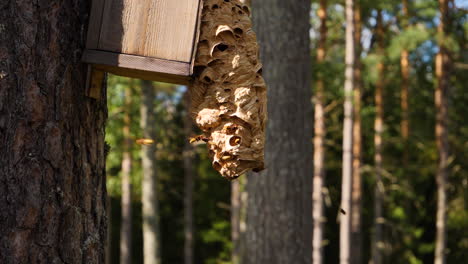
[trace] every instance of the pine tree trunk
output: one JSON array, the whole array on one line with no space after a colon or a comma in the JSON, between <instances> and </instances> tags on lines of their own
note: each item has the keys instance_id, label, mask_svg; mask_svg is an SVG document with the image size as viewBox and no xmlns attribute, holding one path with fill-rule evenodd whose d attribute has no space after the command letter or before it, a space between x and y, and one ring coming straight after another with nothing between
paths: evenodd
<instances>
[{"instance_id":1,"label":"pine tree trunk","mask_svg":"<svg viewBox=\"0 0 468 264\"><path fill-rule=\"evenodd\" d=\"M231 237L233 246L232 253L232 264L240 264L240 254L239 250L240 236L240 213L241 197L240 184L239 180L235 180L231 182Z\"/></svg>"},{"instance_id":2,"label":"pine tree trunk","mask_svg":"<svg viewBox=\"0 0 468 264\"><path fill-rule=\"evenodd\" d=\"M354 38L356 54L355 57L354 82L354 105L353 140L353 167L351 213L351 243L353 247L351 254L351 263L357 264L362 263L362 235L361 231L362 191L361 162L361 93L362 87L361 70L362 66L360 57L361 55L361 31L362 27L361 20L361 11L359 1L355 3L354 21L355 27Z\"/></svg>"},{"instance_id":3,"label":"pine tree trunk","mask_svg":"<svg viewBox=\"0 0 468 264\"><path fill-rule=\"evenodd\" d=\"M345 61L346 65L345 74L344 95L345 93L344 112L343 139L343 158L341 202L341 208L345 212L340 215L340 264L345 264L350 263L351 208L352 173L353 152L352 154L353 124L353 96L354 74L355 55L354 42L354 25L353 21L354 13L354 0L346 0L346 5L345 9L346 15L346 50Z\"/></svg>"},{"instance_id":4,"label":"pine tree trunk","mask_svg":"<svg viewBox=\"0 0 468 264\"><path fill-rule=\"evenodd\" d=\"M132 190L131 177L132 159L131 155L132 143L130 128L131 124L130 113L131 111L132 97L133 81L130 82L130 87L125 90L124 114L123 137L123 152L121 180L122 190L122 197L121 201L122 207L120 242L120 264L127 264L132 262Z\"/></svg>"},{"instance_id":5,"label":"pine tree trunk","mask_svg":"<svg viewBox=\"0 0 468 264\"><path fill-rule=\"evenodd\" d=\"M322 76L318 76L316 84L315 108L314 119L314 156L313 195L312 193L313 201L313 231L312 236L313 250L312 257L313 263L318 264L323 263L323 250L322 246L323 236L324 208L323 210L323 194L322 190L324 185L324 164L325 148L324 144L325 136L324 98L324 81ZM317 50L317 64L323 64L325 59L326 51L327 27L326 23L327 17L327 4L326 0L321 0L318 15L320 19L320 37Z\"/></svg>"},{"instance_id":6,"label":"pine tree trunk","mask_svg":"<svg viewBox=\"0 0 468 264\"><path fill-rule=\"evenodd\" d=\"M112 250L112 209L111 198L108 194L106 204L107 202L107 235L106 239L105 256L105 264L109 264L113 263Z\"/></svg>"},{"instance_id":7,"label":"pine tree trunk","mask_svg":"<svg viewBox=\"0 0 468 264\"><path fill-rule=\"evenodd\" d=\"M401 135L404 143L403 158L403 164L406 168L408 161L408 151L407 146L409 135L409 121L408 104L409 82L409 52L405 47L401 52L400 60L401 70L401 109L402 113L401 126ZM402 19L402 25L404 29L408 29L408 21L409 17L408 6L408 0L403 0L402 3L403 16Z\"/></svg>"},{"instance_id":8,"label":"pine tree trunk","mask_svg":"<svg viewBox=\"0 0 468 264\"><path fill-rule=\"evenodd\" d=\"M186 140L185 140L183 157L184 169L184 229L185 227L184 235L185 239L184 246L184 264L193 264L194 233L193 220L193 202L194 170L192 162L193 156L193 148L187 139L192 136L193 130L193 126L192 119L188 112L190 101L187 92L184 96L184 101L186 112L184 118L184 132Z\"/></svg>"},{"instance_id":9,"label":"pine tree trunk","mask_svg":"<svg viewBox=\"0 0 468 264\"><path fill-rule=\"evenodd\" d=\"M248 193L246 189L247 184L248 180L248 177L242 177L238 179L240 187L241 192L240 193L239 216L239 233L238 250L239 262L240 264L247 263L246 258L249 258L246 254L247 247L249 246L247 243L247 225L246 221L248 204Z\"/></svg>"},{"instance_id":10,"label":"pine tree trunk","mask_svg":"<svg viewBox=\"0 0 468 264\"><path fill-rule=\"evenodd\" d=\"M309 21L310 1L254 0L252 4L255 31L257 32L263 64L263 74L268 86L268 117L265 155L266 161L266 170L258 174L251 174L247 183L248 198L247 213L247 232L246 263L262 263L277 264L281 263L310 264L312 253L312 207L312 180L310 176L312 169L312 146L311 137L312 133L311 85L311 79L309 39Z\"/></svg>"},{"instance_id":11,"label":"pine tree trunk","mask_svg":"<svg viewBox=\"0 0 468 264\"><path fill-rule=\"evenodd\" d=\"M383 224L384 220L383 215L383 188L382 175L383 171L382 158L382 144L383 122L383 98L384 74L384 32L381 12L379 9L377 17L377 31L378 53L380 57L377 67L378 74L376 86L375 97L376 116L374 123L374 139L375 155L374 153L375 172L374 207L374 230L372 246L372 264L381 264L383 260L383 249L384 245L383 236Z\"/></svg>"},{"instance_id":12,"label":"pine tree trunk","mask_svg":"<svg viewBox=\"0 0 468 264\"><path fill-rule=\"evenodd\" d=\"M104 263L107 218L106 209L104 130L107 111L104 88L101 101L85 97L86 66L80 62L85 39L85 27L89 8L88 1L60 1L52 0L44 2L20 1L2 1L0 5L0 198L0 263L8 264L29 263Z\"/></svg>"},{"instance_id":13,"label":"pine tree trunk","mask_svg":"<svg viewBox=\"0 0 468 264\"><path fill-rule=\"evenodd\" d=\"M158 201L158 191L157 187L158 183L156 172L156 148L154 144L142 145L142 199L142 209L143 247L144 264L161 264L160 253L159 208ZM156 138L154 105L155 95L155 89L151 81L141 81L142 95L142 102L140 107L141 121L141 129L143 133L143 138L155 140Z\"/></svg>"},{"instance_id":14,"label":"pine tree trunk","mask_svg":"<svg viewBox=\"0 0 468 264\"><path fill-rule=\"evenodd\" d=\"M437 191L437 204L436 227L436 233L435 264L445 264L446 260L445 253L446 249L447 223L447 180L449 175L448 164L449 155L448 144L448 103L447 98L450 82L449 77L450 57L448 48L445 46L444 41L449 33L449 15L448 0L439 0L440 22L438 27L439 43L439 51L436 57L436 69L437 85L435 93L436 119L436 140L439 158L438 167L436 175Z\"/></svg>"}]
</instances>

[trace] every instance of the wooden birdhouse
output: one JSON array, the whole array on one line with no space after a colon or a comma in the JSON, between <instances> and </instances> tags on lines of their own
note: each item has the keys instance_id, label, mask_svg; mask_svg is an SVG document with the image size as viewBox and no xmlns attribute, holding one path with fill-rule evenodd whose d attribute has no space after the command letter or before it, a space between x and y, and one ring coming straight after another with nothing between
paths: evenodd
<instances>
[{"instance_id":1,"label":"wooden birdhouse","mask_svg":"<svg viewBox=\"0 0 468 264\"><path fill-rule=\"evenodd\" d=\"M100 94L100 88L105 71L118 75L156 81L184 84L188 84L193 71L193 64L199 28L200 0L93 0L87 38L86 47L82 61L89 64L88 79L88 95L97 98Z\"/></svg>"},{"instance_id":2,"label":"wooden birdhouse","mask_svg":"<svg viewBox=\"0 0 468 264\"><path fill-rule=\"evenodd\" d=\"M86 47L82 60L89 64L87 93L89 97L100 98L104 72L136 78L189 85L190 99L189 113L203 133L192 140L201 140L207 143L213 167L224 177L232 180L249 170L259 171L264 169L264 154L266 115L266 84L261 75L262 65L259 60L256 36L252 28L249 7L239 0L93 0Z\"/></svg>"}]
</instances>

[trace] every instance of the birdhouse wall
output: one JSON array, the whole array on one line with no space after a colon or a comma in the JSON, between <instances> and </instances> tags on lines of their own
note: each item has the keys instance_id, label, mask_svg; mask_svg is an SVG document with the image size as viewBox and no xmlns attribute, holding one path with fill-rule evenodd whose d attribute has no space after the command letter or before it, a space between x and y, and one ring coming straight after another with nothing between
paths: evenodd
<instances>
[{"instance_id":1,"label":"birdhouse wall","mask_svg":"<svg viewBox=\"0 0 468 264\"><path fill-rule=\"evenodd\" d=\"M188 0L141 0L137 1L133 0L106 0L102 17L103 17L98 46L98 49L134 55L186 62L191 62L198 9L198 1ZM121 22L121 27L115 26Z\"/></svg>"},{"instance_id":2,"label":"birdhouse wall","mask_svg":"<svg viewBox=\"0 0 468 264\"><path fill-rule=\"evenodd\" d=\"M188 83L193 67L193 57L198 36L199 0L93 0L86 49L82 61L93 64L95 68L115 74L151 80L179 83Z\"/></svg>"}]
</instances>

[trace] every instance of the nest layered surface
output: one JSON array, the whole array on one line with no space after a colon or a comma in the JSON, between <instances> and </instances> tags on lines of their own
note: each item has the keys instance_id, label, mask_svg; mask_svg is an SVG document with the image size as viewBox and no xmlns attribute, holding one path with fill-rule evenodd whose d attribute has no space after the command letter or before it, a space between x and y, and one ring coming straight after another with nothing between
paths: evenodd
<instances>
[{"instance_id":1,"label":"nest layered surface","mask_svg":"<svg viewBox=\"0 0 468 264\"><path fill-rule=\"evenodd\" d=\"M213 167L225 178L232 179L251 169L258 172L264 168L264 148L266 113L266 86L261 74L262 67L258 57L258 47L255 34L252 29L249 8L238 0L204 0L203 5L199 41L195 59L195 77L190 90L191 96L191 114L199 128L205 133L201 136L207 143Z\"/></svg>"}]
</instances>

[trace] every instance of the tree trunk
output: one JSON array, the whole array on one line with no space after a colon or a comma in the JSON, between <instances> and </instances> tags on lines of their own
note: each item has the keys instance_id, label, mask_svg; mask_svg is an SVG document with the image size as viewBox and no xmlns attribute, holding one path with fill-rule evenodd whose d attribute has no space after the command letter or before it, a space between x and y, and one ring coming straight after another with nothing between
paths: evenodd
<instances>
[{"instance_id":1,"label":"tree trunk","mask_svg":"<svg viewBox=\"0 0 468 264\"><path fill-rule=\"evenodd\" d=\"M343 139L343 158L341 204L341 208L345 212L340 214L340 264L346 264L350 262L350 245L351 211L352 170L352 158L353 120L353 95L355 54L354 43L354 25L353 21L354 11L354 0L346 0L346 5L345 9L346 15L346 45L345 49L346 53L345 60L346 65L345 74L344 95L345 93L344 112Z\"/></svg>"},{"instance_id":2,"label":"tree trunk","mask_svg":"<svg viewBox=\"0 0 468 264\"><path fill-rule=\"evenodd\" d=\"M247 223L246 223L248 203L248 193L246 189L248 178L246 177L242 177L238 179L240 192L239 216L239 239L237 244L237 248L239 259L239 263L244 264L242 263L247 263L246 257L247 259L248 257L246 254L247 247L249 246L247 243ZM232 263L235 264L237 263Z\"/></svg>"},{"instance_id":3,"label":"tree trunk","mask_svg":"<svg viewBox=\"0 0 468 264\"><path fill-rule=\"evenodd\" d=\"M161 263L160 254L160 245L159 216L158 191L157 187L158 183L156 171L156 148L154 143L147 145L142 145L142 209L143 247L144 264L157 264ZM143 138L155 140L156 138L154 105L155 95L155 89L151 81L141 81L142 95L142 102L140 107L141 121L141 127L143 134Z\"/></svg>"},{"instance_id":4,"label":"tree trunk","mask_svg":"<svg viewBox=\"0 0 468 264\"><path fill-rule=\"evenodd\" d=\"M449 77L450 60L449 49L444 45L445 38L449 33L449 15L448 0L439 0L440 21L438 27L439 47L439 51L436 57L436 69L437 85L435 93L436 117L436 140L439 158L438 167L436 175L437 191L436 235L435 264L445 264L446 260L445 253L446 249L447 223L447 217L446 213L447 209L447 180L449 175L448 164L449 155L448 144L448 107L447 96L450 83Z\"/></svg>"},{"instance_id":5,"label":"tree trunk","mask_svg":"<svg viewBox=\"0 0 468 264\"><path fill-rule=\"evenodd\" d=\"M241 197L240 184L239 180L235 180L231 182L231 237L233 246L232 251L232 264L240 264L240 254L239 250L240 236L240 213Z\"/></svg>"},{"instance_id":6,"label":"tree trunk","mask_svg":"<svg viewBox=\"0 0 468 264\"><path fill-rule=\"evenodd\" d=\"M187 92L184 96L184 102L186 111L184 118L184 130L185 138L183 158L184 168L184 189L185 187L184 196L184 225L185 229L184 234L185 238L184 249L184 264L193 264L194 233L193 226L193 204L194 172L192 161L194 153L193 146L189 143L188 138L192 136L193 130L193 126L192 119L189 113L190 105L190 99Z\"/></svg>"},{"instance_id":7,"label":"tree trunk","mask_svg":"<svg viewBox=\"0 0 468 264\"><path fill-rule=\"evenodd\" d=\"M121 181L122 189L122 201L121 199L122 207L121 232L120 237L120 264L127 264L132 262L132 190L131 179L132 157L131 158L132 141L130 129L131 125L131 119L130 114L131 110L132 98L133 80L132 80L129 87L125 90L124 114L123 137L123 152Z\"/></svg>"},{"instance_id":8,"label":"tree trunk","mask_svg":"<svg viewBox=\"0 0 468 264\"><path fill-rule=\"evenodd\" d=\"M403 165L406 167L408 163L408 151L407 146L409 134L409 121L408 104L409 82L409 54L408 49L404 48L401 52L400 60L401 70L401 109L402 113L401 126L401 135L404 143L403 158ZM408 21L409 17L408 6L408 0L403 0L402 5L403 14L402 15L402 26L404 29L408 29Z\"/></svg>"},{"instance_id":9,"label":"tree trunk","mask_svg":"<svg viewBox=\"0 0 468 264\"><path fill-rule=\"evenodd\" d=\"M323 199L323 194L322 190L324 185L324 162L325 148L324 143L325 137L324 102L324 79L319 75L316 84L316 88L314 122L314 159L313 192L312 196L313 202L313 231L312 235L313 253L312 257L313 263L318 264L323 263L323 250L322 246L323 238L323 224L325 217L324 218ZM317 51L317 64L323 64L325 59L326 49L327 27L326 23L327 17L327 4L326 0L320 0L320 6L318 11L318 15L320 19L320 36Z\"/></svg>"},{"instance_id":10,"label":"tree trunk","mask_svg":"<svg viewBox=\"0 0 468 264\"><path fill-rule=\"evenodd\" d=\"M353 245L353 249L351 253L351 263L357 264L362 262L362 235L361 231L362 191L361 162L361 93L362 87L361 70L362 66L360 57L361 55L361 31L362 27L361 20L361 11L359 1L357 1L355 5L354 18L355 30L354 34L355 52L354 87L354 105L353 140L353 166L351 208L351 244Z\"/></svg>"},{"instance_id":11,"label":"tree trunk","mask_svg":"<svg viewBox=\"0 0 468 264\"><path fill-rule=\"evenodd\" d=\"M111 198L108 194L107 199L107 235L106 239L105 256L105 263L108 264L113 264L112 257L112 209Z\"/></svg>"},{"instance_id":12,"label":"tree trunk","mask_svg":"<svg viewBox=\"0 0 468 264\"><path fill-rule=\"evenodd\" d=\"M80 62L85 39L85 26L89 8L88 1L51 1L44 2L18 1L2 1L0 5L0 194L0 263L10 264L27 263L104 263L107 219L106 210L104 131L107 110L104 88L101 101L85 97L86 67Z\"/></svg>"},{"instance_id":13,"label":"tree trunk","mask_svg":"<svg viewBox=\"0 0 468 264\"><path fill-rule=\"evenodd\" d=\"M375 152L374 157L375 175L376 177L374 191L375 195L374 200L374 230L372 246L372 264L381 264L383 260L383 250L384 246L383 235L383 224L384 222L382 205L383 201L383 188L382 175L383 171L382 160L382 144L383 122L383 98L384 74L384 32L381 12L379 9L377 17L377 36L379 60L377 67L378 74L376 86L375 99L376 115L374 123L374 142Z\"/></svg>"},{"instance_id":14,"label":"tree trunk","mask_svg":"<svg viewBox=\"0 0 468 264\"><path fill-rule=\"evenodd\" d=\"M251 174L247 183L248 200L247 211L247 232L246 263L296 263L294 264L311 263L312 247L311 235L312 229L312 187L312 178L310 174L312 170L312 146L311 137L312 133L311 88L311 79L309 39L309 23L310 1L258 0L252 2L254 25L257 33L264 65L263 74L268 86L268 108L269 120L267 124L266 150L266 170L258 174Z\"/></svg>"}]
</instances>

